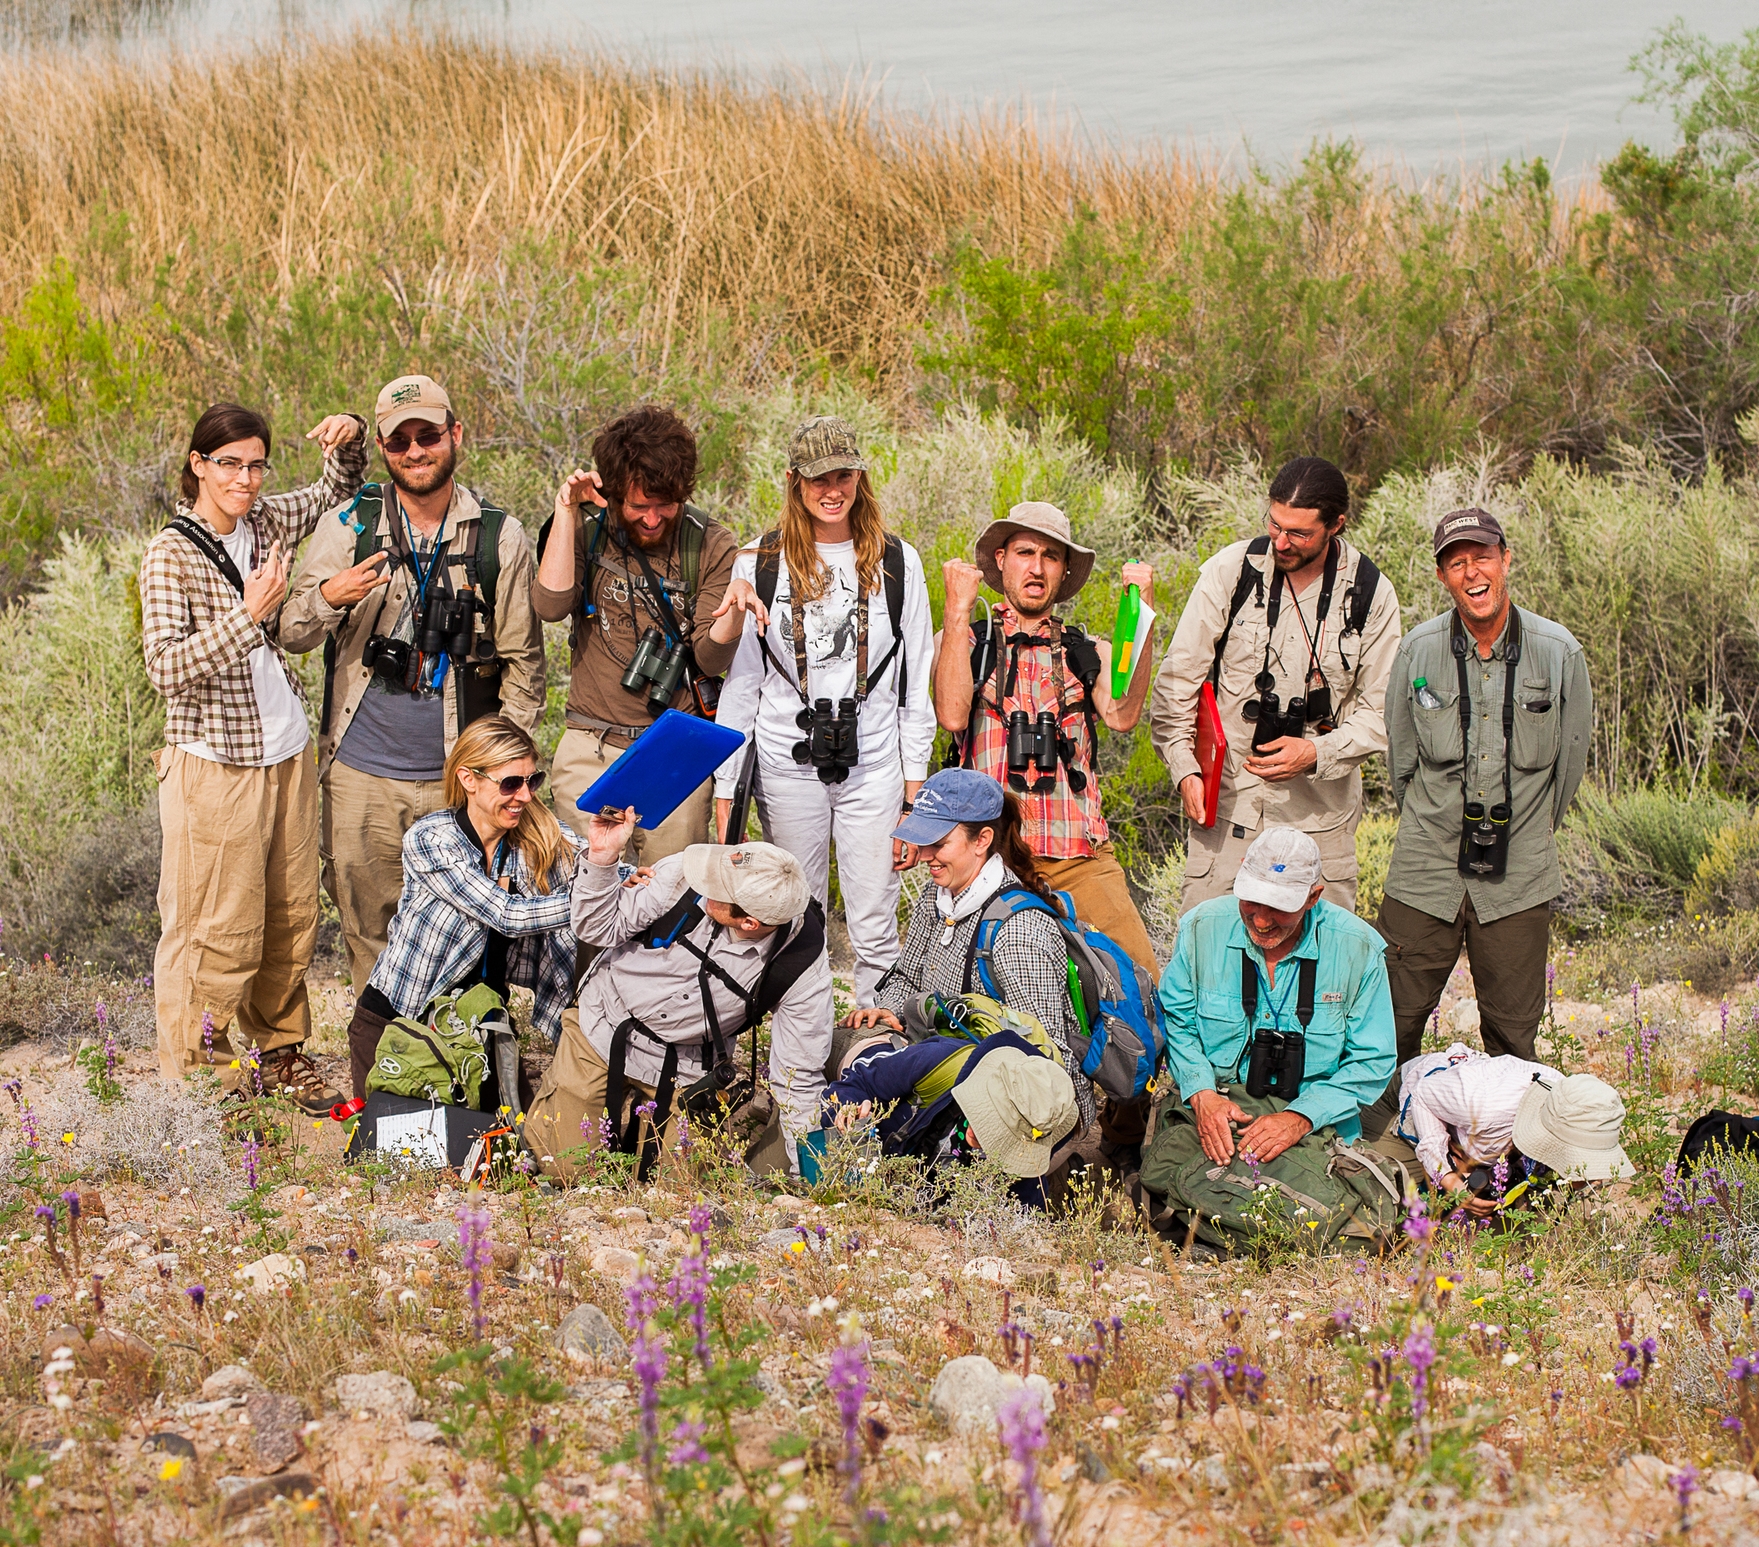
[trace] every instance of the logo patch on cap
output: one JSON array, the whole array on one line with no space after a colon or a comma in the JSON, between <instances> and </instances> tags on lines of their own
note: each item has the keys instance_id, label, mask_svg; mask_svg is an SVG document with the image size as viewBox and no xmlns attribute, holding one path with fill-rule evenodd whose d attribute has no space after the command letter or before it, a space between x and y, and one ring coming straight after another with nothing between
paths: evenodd
<instances>
[{"instance_id":1,"label":"logo patch on cap","mask_svg":"<svg viewBox=\"0 0 1759 1547\"><path fill-rule=\"evenodd\" d=\"M734 851L729 858L729 862L735 866L741 866L749 861L749 852L742 849Z\"/></svg>"},{"instance_id":2,"label":"logo patch on cap","mask_svg":"<svg viewBox=\"0 0 1759 1547\"><path fill-rule=\"evenodd\" d=\"M1287 867L1285 863L1281 862L1277 862L1272 865L1273 872L1279 874L1284 873Z\"/></svg>"},{"instance_id":3,"label":"logo patch on cap","mask_svg":"<svg viewBox=\"0 0 1759 1547\"><path fill-rule=\"evenodd\" d=\"M419 383L411 382L399 388L391 394L391 400L394 405L399 406L409 402L419 400L422 389Z\"/></svg>"}]
</instances>

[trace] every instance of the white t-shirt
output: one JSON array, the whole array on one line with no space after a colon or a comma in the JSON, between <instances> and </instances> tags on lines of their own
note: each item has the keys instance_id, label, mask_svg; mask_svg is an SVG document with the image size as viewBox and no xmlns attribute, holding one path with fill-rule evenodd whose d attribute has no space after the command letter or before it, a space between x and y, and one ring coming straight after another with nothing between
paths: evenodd
<instances>
[{"instance_id":1,"label":"white t-shirt","mask_svg":"<svg viewBox=\"0 0 1759 1547\"><path fill-rule=\"evenodd\" d=\"M901 766L905 780L924 780L937 728L930 693L934 632L920 555L906 542L901 627L908 666L907 702L898 703L899 657L894 657L880 679L870 678L868 698L858 713L859 768L876 770ZM746 734L756 725L759 765L772 776L817 777L813 770L794 763L791 750L805 735L796 722L802 706L798 692L788 569L785 558L778 556L778 581L766 639L781 672L767 662L750 612L718 706L717 724ZM816 548L830 574L824 595L803 607L809 696L837 701L855 696L858 606L855 544L819 543ZM893 639L882 579L869 598L867 655L870 675L891 651ZM743 752L734 754L717 772L716 795L730 797L743 762ZM736 557L732 576L755 584L756 550L747 548Z\"/></svg>"},{"instance_id":2,"label":"white t-shirt","mask_svg":"<svg viewBox=\"0 0 1759 1547\"><path fill-rule=\"evenodd\" d=\"M273 766L304 751L310 737L304 706L295 693L274 650L266 642L252 651L250 661L257 707L262 724L264 753L257 766ZM221 542L241 576L248 576L253 566L251 534L241 521ZM222 762L205 741L180 744L181 750L210 761Z\"/></svg>"}]
</instances>

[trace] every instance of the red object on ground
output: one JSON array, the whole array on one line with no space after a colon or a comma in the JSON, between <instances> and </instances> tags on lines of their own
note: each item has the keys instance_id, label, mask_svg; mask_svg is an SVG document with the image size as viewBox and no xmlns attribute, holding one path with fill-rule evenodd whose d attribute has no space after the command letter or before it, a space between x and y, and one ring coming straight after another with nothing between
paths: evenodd
<instances>
[{"instance_id":1,"label":"red object on ground","mask_svg":"<svg viewBox=\"0 0 1759 1547\"><path fill-rule=\"evenodd\" d=\"M362 1098L354 1098L336 1103L330 1110L331 1119L340 1123L344 1123L357 1116L364 1110L366 1103Z\"/></svg>"}]
</instances>

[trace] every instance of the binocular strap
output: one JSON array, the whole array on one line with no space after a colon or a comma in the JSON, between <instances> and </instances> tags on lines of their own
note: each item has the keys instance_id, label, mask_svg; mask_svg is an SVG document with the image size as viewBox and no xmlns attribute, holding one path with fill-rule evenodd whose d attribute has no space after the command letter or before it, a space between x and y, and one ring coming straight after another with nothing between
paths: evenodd
<instances>
[{"instance_id":1,"label":"binocular strap","mask_svg":"<svg viewBox=\"0 0 1759 1547\"><path fill-rule=\"evenodd\" d=\"M1315 957L1297 958L1298 974L1296 1001L1296 1017L1304 1035L1313 1018L1315 1005L1318 961ZM1259 973L1249 952L1242 951L1242 973L1241 996L1249 1033L1248 1042L1257 1016L1259 997Z\"/></svg>"},{"instance_id":2,"label":"binocular strap","mask_svg":"<svg viewBox=\"0 0 1759 1547\"><path fill-rule=\"evenodd\" d=\"M1505 679L1501 719L1504 742L1504 805L1509 809L1512 822L1512 737L1516 696L1516 671L1521 655L1521 633L1518 608L1511 605L1504 639L1504 665ZM1466 661L1470 646L1457 608L1451 619L1450 643L1456 662L1459 689L1458 706L1462 732L1462 761L1461 784L1463 804L1469 803L1469 778L1472 710Z\"/></svg>"}]
</instances>

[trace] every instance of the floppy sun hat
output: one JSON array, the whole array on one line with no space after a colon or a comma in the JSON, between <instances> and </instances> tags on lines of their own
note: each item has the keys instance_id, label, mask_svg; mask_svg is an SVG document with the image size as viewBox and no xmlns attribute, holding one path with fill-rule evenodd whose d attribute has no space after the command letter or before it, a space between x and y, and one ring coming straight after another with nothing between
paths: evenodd
<instances>
[{"instance_id":1,"label":"floppy sun hat","mask_svg":"<svg viewBox=\"0 0 1759 1547\"><path fill-rule=\"evenodd\" d=\"M1009 1048L998 1048L986 1054L968 1076L954 1086L952 1094L983 1151L1005 1171L1016 1177L1039 1177L1046 1173L1055 1144L1076 1125L1078 1114L1071 1077L1050 1058Z\"/></svg>"},{"instance_id":2,"label":"floppy sun hat","mask_svg":"<svg viewBox=\"0 0 1759 1547\"><path fill-rule=\"evenodd\" d=\"M1565 1077L1548 1088L1536 1080L1523 1095L1516 1115L1513 1138L1521 1153L1550 1167L1561 1178L1592 1181L1614 1180L1636 1174L1619 1141L1625 1110L1617 1091L1593 1075L1577 1074Z\"/></svg>"},{"instance_id":3,"label":"floppy sun hat","mask_svg":"<svg viewBox=\"0 0 1759 1547\"><path fill-rule=\"evenodd\" d=\"M1026 502L1012 507L1006 519L994 521L980 533L974 546L975 561L991 590L1002 592L1001 573L994 554L1015 535L1028 533L1052 539L1065 550L1066 571L1052 603L1061 603L1074 597L1088 581L1095 562L1095 550L1073 542L1069 518L1057 507L1047 502Z\"/></svg>"}]
</instances>

